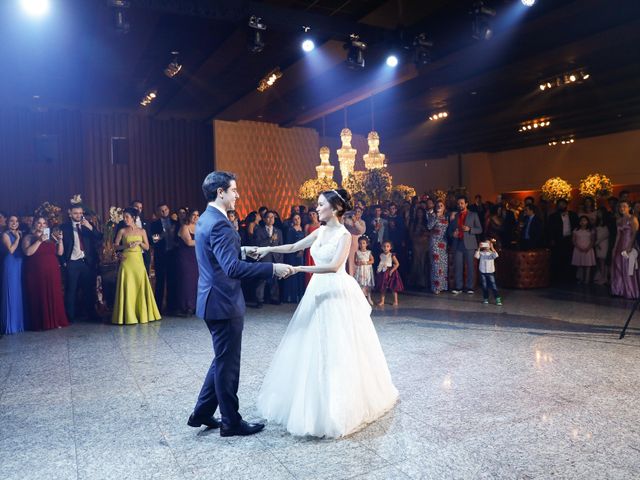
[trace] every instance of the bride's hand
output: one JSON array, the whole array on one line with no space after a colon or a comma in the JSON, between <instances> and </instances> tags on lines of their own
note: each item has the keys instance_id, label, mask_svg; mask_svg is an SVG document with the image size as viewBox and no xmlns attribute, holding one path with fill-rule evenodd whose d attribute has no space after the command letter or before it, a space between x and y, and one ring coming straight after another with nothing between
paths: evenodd
<instances>
[{"instance_id":1,"label":"bride's hand","mask_svg":"<svg viewBox=\"0 0 640 480\"><path fill-rule=\"evenodd\" d=\"M256 254L256 259L259 260L265 257L270 251L269 247L258 247L257 246L255 256Z\"/></svg>"}]
</instances>

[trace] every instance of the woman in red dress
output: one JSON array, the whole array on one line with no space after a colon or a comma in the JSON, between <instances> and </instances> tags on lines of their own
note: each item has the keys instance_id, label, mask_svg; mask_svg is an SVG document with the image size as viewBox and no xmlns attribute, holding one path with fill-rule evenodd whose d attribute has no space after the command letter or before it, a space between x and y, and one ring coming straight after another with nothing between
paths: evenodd
<instances>
[{"instance_id":1,"label":"woman in red dress","mask_svg":"<svg viewBox=\"0 0 640 480\"><path fill-rule=\"evenodd\" d=\"M25 287L28 318L28 330L45 330L64 327L69 325L64 306L60 267L57 257L63 254L62 232L58 230L49 234L47 220L42 217L35 217L31 233L24 238L22 245L25 256L23 277Z\"/></svg>"},{"instance_id":2,"label":"woman in red dress","mask_svg":"<svg viewBox=\"0 0 640 480\"><path fill-rule=\"evenodd\" d=\"M310 221L304 228L305 236L307 236L322 225L319 223L318 215L315 209L310 209L308 213ZM306 249L304 253L304 265L311 266L315 265L312 257L310 253L310 249ZM309 273L305 273L305 287L307 286L313 274Z\"/></svg>"}]
</instances>

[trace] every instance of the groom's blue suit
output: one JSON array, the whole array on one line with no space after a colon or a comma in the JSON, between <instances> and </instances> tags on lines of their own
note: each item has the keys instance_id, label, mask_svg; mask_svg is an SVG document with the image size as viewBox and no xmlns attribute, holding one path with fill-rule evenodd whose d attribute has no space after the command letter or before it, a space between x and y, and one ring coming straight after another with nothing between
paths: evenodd
<instances>
[{"instance_id":1,"label":"groom's blue suit","mask_svg":"<svg viewBox=\"0 0 640 480\"><path fill-rule=\"evenodd\" d=\"M197 305L196 315L205 320L212 337L215 357L210 367L201 390L194 412L195 417L211 418L219 405L222 423L226 427L234 427L240 424L242 418L238 412L239 406L237 395L240 366L242 333L244 320L243 316L246 309L240 280L244 278L254 278L265 279L273 276L273 263L250 263L240 260L241 247L240 238L225 214L210 204L197 223L195 236L196 254L199 270Z\"/></svg>"}]
</instances>

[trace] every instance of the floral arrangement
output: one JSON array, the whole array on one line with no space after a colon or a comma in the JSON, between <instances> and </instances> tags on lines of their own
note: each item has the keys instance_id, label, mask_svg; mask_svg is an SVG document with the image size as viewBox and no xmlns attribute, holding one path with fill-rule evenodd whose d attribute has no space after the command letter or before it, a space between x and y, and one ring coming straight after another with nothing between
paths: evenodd
<instances>
[{"instance_id":1,"label":"floral arrangement","mask_svg":"<svg viewBox=\"0 0 640 480\"><path fill-rule=\"evenodd\" d=\"M51 228L58 226L62 223L61 208L47 201L36 208L34 212L34 216L37 217L41 216L45 218Z\"/></svg>"},{"instance_id":2,"label":"floral arrangement","mask_svg":"<svg viewBox=\"0 0 640 480\"><path fill-rule=\"evenodd\" d=\"M439 189L432 191L432 193L428 197L433 198L440 201L444 203L446 201L447 197L447 192L443 190Z\"/></svg>"},{"instance_id":3,"label":"floral arrangement","mask_svg":"<svg viewBox=\"0 0 640 480\"><path fill-rule=\"evenodd\" d=\"M326 178L320 179L315 178L305 181L299 188L298 195L301 200L311 203L316 201L320 193L324 191L336 189L338 186L336 182L331 179Z\"/></svg>"},{"instance_id":4,"label":"floral arrangement","mask_svg":"<svg viewBox=\"0 0 640 480\"><path fill-rule=\"evenodd\" d=\"M579 186L579 192L581 197L590 197L594 198L611 196L613 191L613 186L611 180L603 174L594 173L581 180Z\"/></svg>"},{"instance_id":5,"label":"floral arrangement","mask_svg":"<svg viewBox=\"0 0 640 480\"><path fill-rule=\"evenodd\" d=\"M346 189L354 200L361 201L367 203L368 196L364 186L364 178L368 171L353 171L347 178L343 180L342 185L344 189Z\"/></svg>"},{"instance_id":6,"label":"floral arrangement","mask_svg":"<svg viewBox=\"0 0 640 480\"><path fill-rule=\"evenodd\" d=\"M109 219L105 224L103 228L104 240L102 256L102 261L105 263L111 263L116 261L117 257L114 244L115 236L115 230L117 226L123 219L123 213L124 209L120 207L112 206L109 209Z\"/></svg>"},{"instance_id":7,"label":"floral arrangement","mask_svg":"<svg viewBox=\"0 0 640 480\"><path fill-rule=\"evenodd\" d=\"M412 187L403 184L399 184L392 187L391 195L392 199L395 203L401 203L406 200L410 200L412 197L416 196L416 190Z\"/></svg>"},{"instance_id":8,"label":"floral arrangement","mask_svg":"<svg viewBox=\"0 0 640 480\"><path fill-rule=\"evenodd\" d=\"M123 220L123 215L124 209L120 207L112 206L111 206L109 210L109 223L117 224Z\"/></svg>"},{"instance_id":9,"label":"floral arrangement","mask_svg":"<svg viewBox=\"0 0 640 480\"><path fill-rule=\"evenodd\" d=\"M384 167L380 169L371 169L366 171L363 182L365 190L369 198L369 203L379 203L390 198L392 186L392 177Z\"/></svg>"},{"instance_id":10,"label":"floral arrangement","mask_svg":"<svg viewBox=\"0 0 640 480\"><path fill-rule=\"evenodd\" d=\"M70 200L70 204L74 206L79 205L81 206L82 204L82 199L80 194L75 194Z\"/></svg>"},{"instance_id":11,"label":"floral arrangement","mask_svg":"<svg viewBox=\"0 0 640 480\"><path fill-rule=\"evenodd\" d=\"M568 182L559 177L554 177L547 180L541 187L543 200L552 201L557 201L561 199L570 200L572 187Z\"/></svg>"}]
</instances>

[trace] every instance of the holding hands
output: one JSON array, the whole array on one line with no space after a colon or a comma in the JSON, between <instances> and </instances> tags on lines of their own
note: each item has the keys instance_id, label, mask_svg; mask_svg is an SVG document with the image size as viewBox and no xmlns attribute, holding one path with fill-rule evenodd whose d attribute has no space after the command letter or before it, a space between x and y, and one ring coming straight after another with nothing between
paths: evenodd
<instances>
[{"instance_id":1,"label":"holding hands","mask_svg":"<svg viewBox=\"0 0 640 480\"><path fill-rule=\"evenodd\" d=\"M274 274L278 279L282 279L286 278L295 273L297 273L296 268L286 264L274 263Z\"/></svg>"},{"instance_id":2,"label":"holding hands","mask_svg":"<svg viewBox=\"0 0 640 480\"><path fill-rule=\"evenodd\" d=\"M255 260L259 260L265 257L270 251L269 247L252 247L246 251L247 256Z\"/></svg>"}]
</instances>

